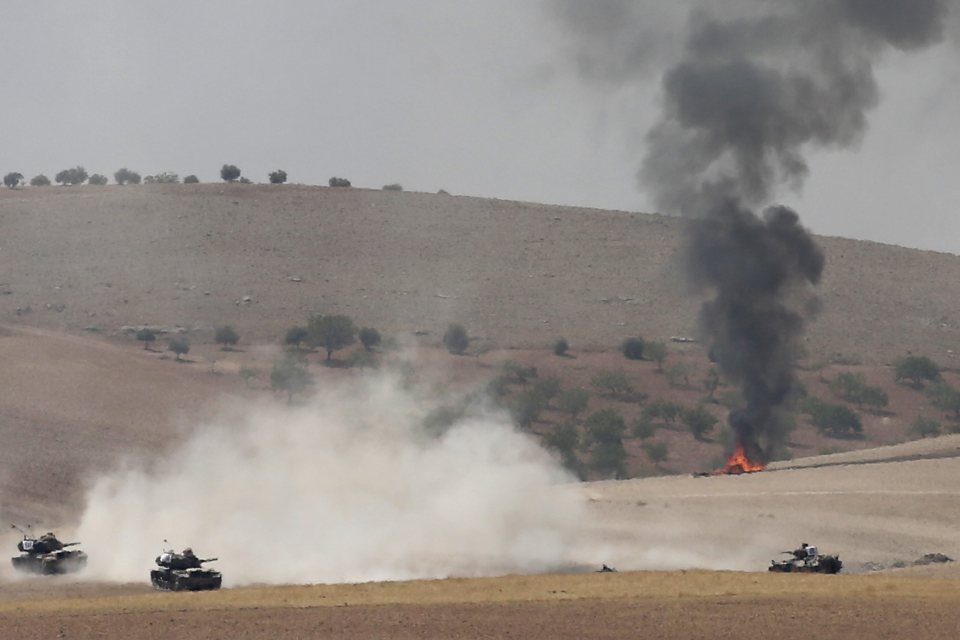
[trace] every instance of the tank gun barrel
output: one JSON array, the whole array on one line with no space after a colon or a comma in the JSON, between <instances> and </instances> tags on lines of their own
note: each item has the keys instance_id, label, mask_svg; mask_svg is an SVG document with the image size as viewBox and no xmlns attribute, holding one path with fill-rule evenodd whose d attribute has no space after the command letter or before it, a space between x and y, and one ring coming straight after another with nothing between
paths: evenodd
<instances>
[{"instance_id":1,"label":"tank gun barrel","mask_svg":"<svg viewBox=\"0 0 960 640\"><path fill-rule=\"evenodd\" d=\"M209 562L216 561L219 559L216 557L212 557L210 558L202 558L197 560L201 563L204 563Z\"/></svg>"},{"instance_id":2,"label":"tank gun barrel","mask_svg":"<svg viewBox=\"0 0 960 640\"><path fill-rule=\"evenodd\" d=\"M70 542L66 543L61 543L64 548L73 546L77 546L81 544L81 542Z\"/></svg>"}]
</instances>

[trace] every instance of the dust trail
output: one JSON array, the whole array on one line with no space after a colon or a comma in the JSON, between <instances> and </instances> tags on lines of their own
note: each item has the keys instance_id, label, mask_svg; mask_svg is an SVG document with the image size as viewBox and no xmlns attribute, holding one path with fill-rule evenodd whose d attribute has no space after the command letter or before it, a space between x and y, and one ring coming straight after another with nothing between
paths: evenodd
<instances>
[{"instance_id":1,"label":"dust trail","mask_svg":"<svg viewBox=\"0 0 960 640\"><path fill-rule=\"evenodd\" d=\"M91 557L87 575L103 580L144 581L165 537L175 547L191 546L200 556L216 556L226 584L335 582L487 575L543 571L577 563L585 500L576 492L556 486L573 480L531 438L517 432L502 414L475 411L438 437L426 434L420 424L430 405L401 387L391 377L379 376L329 386L302 408L268 404L238 407L232 414L199 429L172 457L105 475L93 483L77 534Z\"/></svg>"}]
</instances>

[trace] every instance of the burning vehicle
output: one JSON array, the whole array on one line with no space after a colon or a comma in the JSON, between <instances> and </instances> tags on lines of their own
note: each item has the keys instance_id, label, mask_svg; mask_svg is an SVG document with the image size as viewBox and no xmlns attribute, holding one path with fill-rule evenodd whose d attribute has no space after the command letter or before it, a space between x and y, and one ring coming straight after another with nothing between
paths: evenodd
<instances>
[{"instance_id":1,"label":"burning vehicle","mask_svg":"<svg viewBox=\"0 0 960 640\"><path fill-rule=\"evenodd\" d=\"M67 549L81 544L77 542L62 543L54 533L50 532L34 538L30 533L12 525L23 534L23 539L16 545L21 554L11 559L13 567L20 571L44 575L52 575L72 573L79 571L86 566L87 554L80 549Z\"/></svg>"},{"instance_id":2,"label":"burning vehicle","mask_svg":"<svg viewBox=\"0 0 960 640\"><path fill-rule=\"evenodd\" d=\"M222 574L215 570L203 568L203 563L216 561L217 558L200 558L196 556L191 548L186 548L180 554L170 550L165 550L154 560L159 568L151 570L150 574L151 582L156 589L167 591L190 591L215 590L221 588Z\"/></svg>"},{"instance_id":3,"label":"burning vehicle","mask_svg":"<svg viewBox=\"0 0 960 640\"><path fill-rule=\"evenodd\" d=\"M790 554L790 558L778 561L772 560L768 571L772 572L795 573L816 573L835 574L841 571L843 564L839 557L835 555L823 555L819 554L817 547L802 543L800 547L792 551L784 551L783 554Z\"/></svg>"}]
</instances>

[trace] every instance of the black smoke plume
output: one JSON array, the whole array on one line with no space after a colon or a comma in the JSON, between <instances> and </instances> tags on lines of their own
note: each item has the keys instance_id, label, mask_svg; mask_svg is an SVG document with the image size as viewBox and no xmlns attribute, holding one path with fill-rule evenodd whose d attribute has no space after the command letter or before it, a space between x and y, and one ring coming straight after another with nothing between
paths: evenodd
<instances>
[{"instance_id":1,"label":"black smoke plume","mask_svg":"<svg viewBox=\"0 0 960 640\"><path fill-rule=\"evenodd\" d=\"M700 219L691 228L687 251L691 281L716 295L701 309L701 330L722 373L741 385L747 406L730 414L731 427L751 458L765 459L782 439L780 415L793 387L793 361L811 302L811 287L819 282L824 264L823 256L793 210L768 206L783 188L799 190L809 170L803 153L810 147L846 147L856 144L865 133L868 111L877 104L880 94L872 68L877 59L890 49L912 50L940 41L946 14L957 0L842 0L687 2L689 13L683 32L666 39L652 21L663 15L656 1L599 0L587 10L576 0L553 0L552 11L573 38L577 71L604 85L642 82L650 75L649 60L673 56L662 75L661 117L648 132L645 158L637 178L662 211ZM634 32L642 42L630 43L628 20L635 20ZM613 33L601 33L608 24Z\"/></svg>"}]
</instances>

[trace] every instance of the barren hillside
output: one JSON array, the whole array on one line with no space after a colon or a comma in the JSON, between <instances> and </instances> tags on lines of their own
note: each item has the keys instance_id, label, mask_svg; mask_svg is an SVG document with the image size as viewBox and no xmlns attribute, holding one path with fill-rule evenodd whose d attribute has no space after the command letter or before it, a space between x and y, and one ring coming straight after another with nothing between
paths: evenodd
<instances>
[{"instance_id":1,"label":"barren hillside","mask_svg":"<svg viewBox=\"0 0 960 640\"><path fill-rule=\"evenodd\" d=\"M5 232L0 247L0 320L72 331L87 329L112 334L127 325L177 325L196 330L199 340L216 324L231 323L251 342L275 341L285 329L312 313L340 312L390 333L430 332L424 340L437 341L448 321L463 322L474 336L490 337L501 346L545 346L562 334L576 347L609 348L633 333L656 339L694 333L698 300L684 288L679 253L683 220L659 216L430 194L296 186L208 184L123 187L27 188L0 192L0 220ZM820 292L824 310L809 332L811 354L883 363L909 350L930 355L944 365L956 365L955 345L960 337L960 257L835 238L819 238L829 261Z\"/></svg>"}]
</instances>

